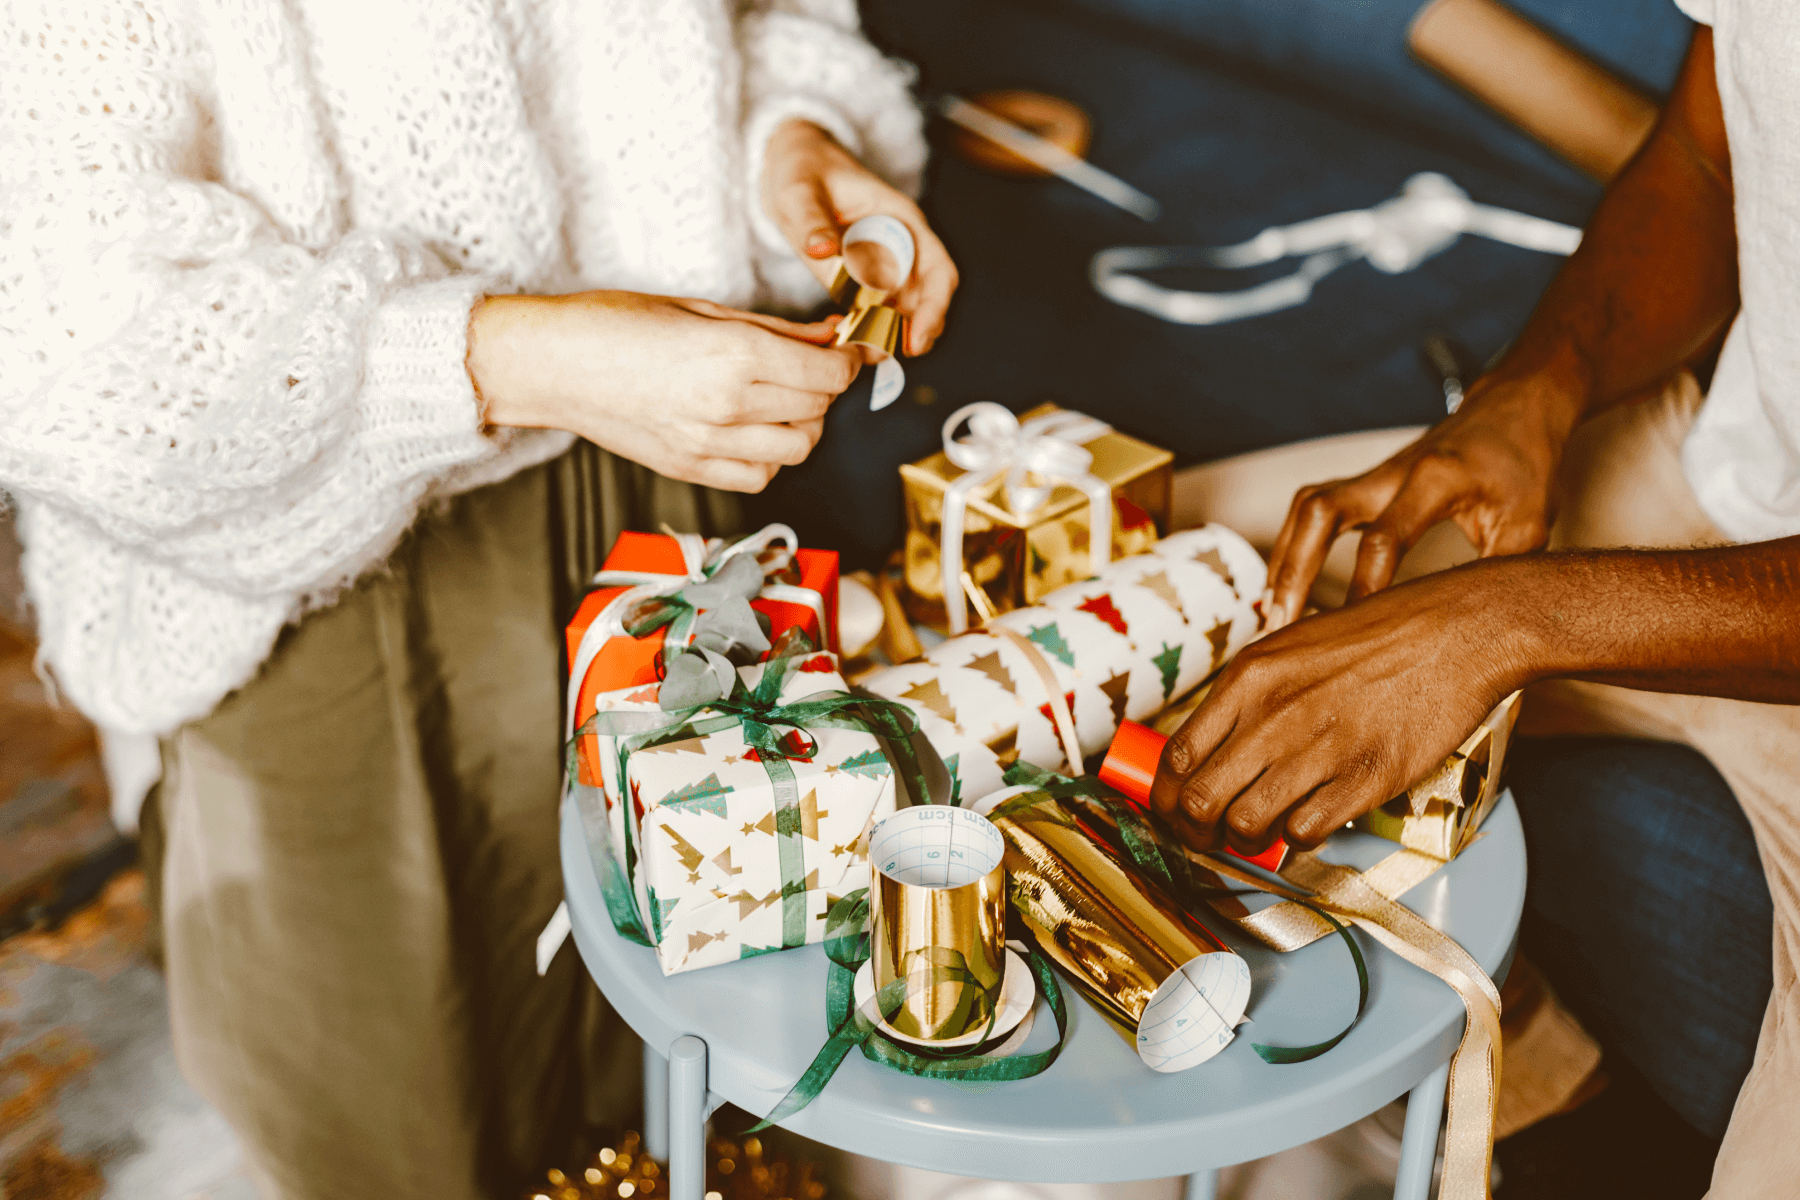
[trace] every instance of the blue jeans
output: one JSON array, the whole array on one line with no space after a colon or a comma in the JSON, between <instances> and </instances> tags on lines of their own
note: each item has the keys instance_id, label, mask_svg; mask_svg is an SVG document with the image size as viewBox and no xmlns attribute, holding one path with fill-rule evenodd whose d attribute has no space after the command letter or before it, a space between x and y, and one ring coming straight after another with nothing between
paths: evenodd
<instances>
[{"instance_id":1,"label":"blue jeans","mask_svg":"<svg viewBox=\"0 0 1800 1200\"><path fill-rule=\"evenodd\" d=\"M1608 1051L1624 1056L1671 1107L1705 1135L1721 1137L1752 1058L1772 984L1772 903L1749 825L1726 783L1705 758L1687 746L1611 738L1519 739L1510 751L1507 773L1523 819L1530 868L1525 936L1529 953Z\"/></svg>"}]
</instances>

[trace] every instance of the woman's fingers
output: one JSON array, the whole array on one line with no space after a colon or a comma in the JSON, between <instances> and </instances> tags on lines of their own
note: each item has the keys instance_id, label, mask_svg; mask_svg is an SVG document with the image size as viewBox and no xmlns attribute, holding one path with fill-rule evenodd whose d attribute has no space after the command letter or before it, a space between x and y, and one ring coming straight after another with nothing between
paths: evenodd
<instances>
[{"instance_id":1,"label":"woman's fingers","mask_svg":"<svg viewBox=\"0 0 1800 1200\"><path fill-rule=\"evenodd\" d=\"M762 329L754 329L755 337L749 339L749 381L802 392L839 395L853 383L861 367L860 354L853 348L814 345Z\"/></svg>"},{"instance_id":2,"label":"woman's fingers","mask_svg":"<svg viewBox=\"0 0 1800 1200\"><path fill-rule=\"evenodd\" d=\"M834 393L819 391L808 391L766 383L753 383L743 388L727 419L714 422L723 426L758 424L799 424L803 422L822 421L836 397Z\"/></svg>"},{"instance_id":3,"label":"woman's fingers","mask_svg":"<svg viewBox=\"0 0 1800 1200\"><path fill-rule=\"evenodd\" d=\"M721 490L754 494L763 491L779 469L777 465L720 458L699 459L693 470L680 476L686 481Z\"/></svg>"},{"instance_id":4,"label":"woman's fingers","mask_svg":"<svg viewBox=\"0 0 1800 1200\"><path fill-rule=\"evenodd\" d=\"M674 303L700 316L715 320L739 322L755 326L779 335L817 345L827 345L835 338L838 318L834 316L814 322L797 322L773 315L732 308L704 299L679 299Z\"/></svg>"},{"instance_id":5,"label":"woman's fingers","mask_svg":"<svg viewBox=\"0 0 1800 1200\"><path fill-rule=\"evenodd\" d=\"M753 463L779 466L796 465L806 460L816 441L816 434L792 424L701 425L692 435L694 450L702 456L731 458Z\"/></svg>"},{"instance_id":6,"label":"woman's fingers","mask_svg":"<svg viewBox=\"0 0 1800 1200\"><path fill-rule=\"evenodd\" d=\"M814 274L823 276L818 265L839 254L841 245L840 225L824 180L817 175L805 175L789 181L774 189L766 201L770 218L799 252L814 265Z\"/></svg>"},{"instance_id":7,"label":"woman's fingers","mask_svg":"<svg viewBox=\"0 0 1800 1200\"><path fill-rule=\"evenodd\" d=\"M896 298L896 305L908 318L908 334L905 352L910 355L920 355L928 352L942 333L952 298L960 283L960 275L947 249L914 207L910 219L903 217L914 236L916 247L916 260L913 276Z\"/></svg>"},{"instance_id":8,"label":"woman's fingers","mask_svg":"<svg viewBox=\"0 0 1800 1200\"><path fill-rule=\"evenodd\" d=\"M1308 762L1291 760L1265 771L1232 802L1220 826L1226 844L1243 854L1259 854L1284 832L1284 820L1290 811L1303 804L1319 787L1318 777Z\"/></svg>"}]
</instances>

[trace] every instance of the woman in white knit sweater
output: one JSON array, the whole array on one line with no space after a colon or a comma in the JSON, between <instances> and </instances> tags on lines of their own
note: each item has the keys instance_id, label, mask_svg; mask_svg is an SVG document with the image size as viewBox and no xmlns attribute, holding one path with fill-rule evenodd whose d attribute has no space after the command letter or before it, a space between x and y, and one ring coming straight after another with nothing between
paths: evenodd
<instances>
[{"instance_id":1,"label":"woman in white knit sweater","mask_svg":"<svg viewBox=\"0 0 1800 1200\"><path fill-rule=\"evenodd\" d=\"M853 0L98 0L82 6L8 0L0 20L0 485L16 496L44 662L63 692L105 728L162 738L164 775L146 830L159 877L177 1047L184 1069L237 1126L269 1195L477 1197L519 1188L576 1123L597 1063L571 1051L606 1022L570 953L535 980L531 937L556 905L556 575L576 571L578 534L669 509L670 485L616 458L569 466L575 434L674 480L751 492L812 449L827 407L858 367L829 331L741 310L812 306L842 223L876 211L901 217L920 243L919 269L901 298L915 354L936 338L956 283L954 267L910 200L925 154L907 73L860 39ZM597 517L579 503L597 489L615 502Z\"/></svg>"}]
</instances>

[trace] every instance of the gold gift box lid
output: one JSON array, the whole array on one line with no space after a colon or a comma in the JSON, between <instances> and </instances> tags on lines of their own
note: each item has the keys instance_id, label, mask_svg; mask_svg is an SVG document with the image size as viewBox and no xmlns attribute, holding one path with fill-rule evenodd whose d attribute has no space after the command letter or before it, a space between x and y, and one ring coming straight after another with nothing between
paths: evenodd
<instances>
[{"instance_id":1,"label":"gold gift box lid","mask_svg":"<svg viewBox=\"0 0 1800 1200\"><path fill-rule=\"evenodd\" d=\"M1093 456L1091 472L1116 490L1144 476L1172 465L1173 453L1115 430L1083 444ZM1070 485L1058 485L1044 505L1025 517L1018 517L1006 506L1003 475L970 496L968 508L996 523L1022 529L1066 515L1087 503L1087 495ZM941 450L925 459L899 467L904 482L939 492L966 472L950 463L945 453ZM1021 415L1021 423L1060 410L1058 405L1045 403Z\"/></svg>"}]
</instances>

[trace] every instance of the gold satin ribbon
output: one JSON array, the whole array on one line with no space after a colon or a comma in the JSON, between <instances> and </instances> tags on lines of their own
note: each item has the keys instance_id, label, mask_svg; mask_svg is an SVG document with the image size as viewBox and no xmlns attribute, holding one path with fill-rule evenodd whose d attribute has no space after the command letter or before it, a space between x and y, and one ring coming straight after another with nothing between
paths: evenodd
<instances>
[{"instance_id":1,"label":"gold satin ribbon","mask_svg":"<svg viewBox=\"0 0 1800 1200\"><path fill-rule=\"evenodd\" d=\"M1205 868L1214 875L1294 900L1302 898L1367 930L1377 941L1411 963L1437 976L1457 992L1468 1014L1463 1036L1451 1061L1444 1175L1438 1200L1487 1200L1492 1155L1494 1114L1500 1079L1500 999L1497 987L1463 947L1386 894L1389 889L1403 891L1442 867L1442 863L1416 851L1400 850L1366 872L1324 861L1311 852L1292 853L1279 876L1309 894L1295 892L1243 871L1221 856L1205 856ZM1286 903L1234 921L1278 951L1291 951L1318 939L1318 927L1329 933L1330 924L1297 904Z\"/></svg>"},{"instance_id":2,"label":"gold satin ribbon","mask_svg":"<svg viewBox=\"0 0 1800 1200\"><path fill-rule=\"evenodd\" d=\"M1025 656L1045 690L1053 721L1067 760L1067 775L1078 778L1084 774L1081 751L1074 722L1064 695L1051 668L1038 649L1032 642L1007 626L989 623L983 631L1003 637Z\"/></svg>"}]
</instances>

